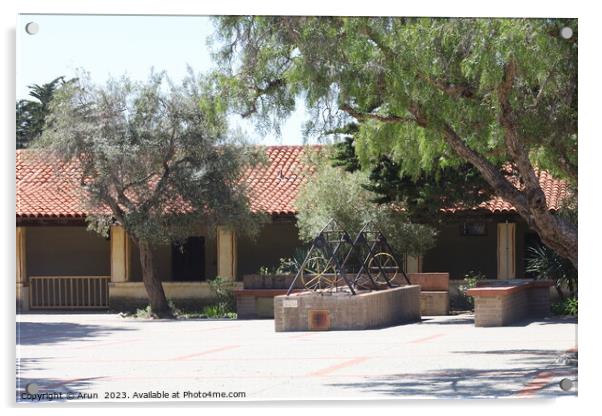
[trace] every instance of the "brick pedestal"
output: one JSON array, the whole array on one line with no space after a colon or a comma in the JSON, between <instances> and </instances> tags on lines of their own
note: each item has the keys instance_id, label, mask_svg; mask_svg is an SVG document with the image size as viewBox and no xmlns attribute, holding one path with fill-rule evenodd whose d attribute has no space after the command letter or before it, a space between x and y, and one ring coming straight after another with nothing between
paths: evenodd
<instances>
[{"instance_id":1,"label":"brick pedestal","mask_svg":"<svg viewBox=\"0 0 602 416\"><path fill-rule=\"evenodd\" d=\"M319 294L312 292L302 292L293 294L289 296L278 296L274 298L275 328L276 332L287 331L333 330L358 330L385 327L403 323L421 320L420 307L420 288L416 285L409 285L392 289L362 293L354 296L346 293L332 294Z\"/></svg>"},{"instance_id":2,"label":"brick pedestal","mask_svg":"<svg viewBox=\"0 0 602 416\"><path fill-rule=\"evenodd\" d=\"M501 281L495 286L484 286L467 290L468 295L473 296L475 304L475 327L486 327L503 326L528 317L540 317L548 315L550 310L549 288L553 283L549 281L536 281L515 279L511 281Z\"/></svg>"}]
</instances>

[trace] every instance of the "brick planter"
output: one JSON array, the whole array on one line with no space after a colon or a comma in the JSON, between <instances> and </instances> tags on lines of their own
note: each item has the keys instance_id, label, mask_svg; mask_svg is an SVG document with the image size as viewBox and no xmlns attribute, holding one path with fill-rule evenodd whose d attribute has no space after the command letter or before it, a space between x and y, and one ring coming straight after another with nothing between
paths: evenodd
<instances>
[{"instance_id":1,"label":"brick planter","mask_svg":"<svg viewBox=\"0 0 602 416\"><path fill-rule=\"evenodd\" d=\"M319 294L307 291L295 293L289 296L278 296L274 297L275 328L276 332L293 331L330 330L359 330L386 327L398 324L417 321L421 319L420 308L420 288L416 284L390 289L363 293L353 296L347 293L329 294Z\"/></svg>"},{"instance_id":2,"label":"brick planter","mask_svg":"<svg viewBox=\"0 0 602 416\"><path fill-rule=\"evenodd\" d=\"M548 315L550 310L549 288L553 285L553 281L536 281L524 279L516 279L507 281L489 282L485 285L467 290L467 294L474 297L475 305L475 326L482 327L503 326L528 317L540 317Z\"/></svg>"}]
</instances>

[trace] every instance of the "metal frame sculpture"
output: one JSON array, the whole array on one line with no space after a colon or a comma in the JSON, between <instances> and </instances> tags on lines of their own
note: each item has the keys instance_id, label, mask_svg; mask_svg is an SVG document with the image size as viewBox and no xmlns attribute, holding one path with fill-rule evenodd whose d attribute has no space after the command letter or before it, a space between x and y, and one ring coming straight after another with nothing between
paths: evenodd
<instances>
[{"instance_id":1,"label":"metal frame sculpture","mask_svg":"<svg viewBox=\"0 0 602 416\"><path fill-rule=\"evenodd\" d=\"M311 246L288 290L287 295L291 293L299 277L305 289L316 291L339 291L346 285L353 296L359 290L378 290L384 287L393 288L392 283L400 271L406 282L410 284L409 280L384 235L371 223L365 224L353 241L345 230L338 226L335 220L331 219L313 241ZM357 271L348 273L355 265ZM349 279L348 274L354 274L353 279Z\"/></svg>"},{"instance_id":2,"label":"metal frame sculpture","mask_svg":"<svg viewBox=\"0 0 602 416\"><path fill-rule=\"evenodd\" d=\"M377 290L382 286L392 287L392 283L400 272L405 279L406 283L411 284L403 268L403 263L399 261L393 250L387 241L383 233L375 227L373 223L370 222L365 224L358 234L354 243L354 247L362 254L363 258L361 265L353 281L354 287L359 288L369 289L373 288Z\"/></svg>"},{"instance_id":3,"label":"metal frame sculpture","mask_svg":"<svg viewBox=\"0 0 602 416\"><path fill-rule=\"evenodd\" d=\"M354 294L351 283L347 278L346 274L343 270L343 265L340 260L341 253L345 250L349 251L353 249L353 243L350 236L344 229L340 228L334 219L331 219L313 241L311 246L294 279L287 293L288 296L294 287L297 280L300 278L304 288L317 291L325 289L332 290L336 290L344 281Z\"/></svg>"}]
</instances>

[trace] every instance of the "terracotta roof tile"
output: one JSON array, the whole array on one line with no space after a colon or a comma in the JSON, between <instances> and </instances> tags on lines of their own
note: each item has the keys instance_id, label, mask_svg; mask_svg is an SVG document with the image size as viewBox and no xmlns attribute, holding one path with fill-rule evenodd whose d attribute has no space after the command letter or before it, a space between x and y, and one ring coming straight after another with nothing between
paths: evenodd
<instances>
[{"instance_id":1,"label":"terracotta roof tile","mask_svg":"<svg viewBox=\"0 0 602 416\"><path fill-rule=\"evenodd\" d=\"M87 213L80 194L78 168L75 164L54 164L38 152L27 150L17 150L16 159L16 216L23 218L83 218ZM251 206L254 211L261 211L271 214L291 215L296 213L294 203L301 185L307 180L308 171L302 161L304 146L267 146L266 151L268 161L267 165L251 169L244 175L249 187ZM557 210L561 202L568 194L568 187L565 181L555 179L545 171L540 171L538 175L551 210ZM469 210L486 210L493 213L504 212L516 212L515 208L501 198L497 197ZM461 208L445 210L453 213Z\"/></svg>"}]
</instances>

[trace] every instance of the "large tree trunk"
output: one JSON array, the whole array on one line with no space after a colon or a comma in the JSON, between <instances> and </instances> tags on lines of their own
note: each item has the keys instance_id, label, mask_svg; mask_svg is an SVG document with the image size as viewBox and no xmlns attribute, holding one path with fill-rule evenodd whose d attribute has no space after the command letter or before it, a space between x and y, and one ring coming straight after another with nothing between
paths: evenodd
<instances>
[{"instance_id":1,"label":"large tree trunk","mask_svg":"<svg viewBox=\"0 0 602 416\"><path fill-rule=\"evenodd\" d=\"M506 65L503 79L498 88L498 98L501 109L499 117L499 121L504 130L504 136L506 148L519 174L524 188L520 190L503 175L496 166L492 164L480 154L467 146L450 125L444 125L443 134L446 141L457 154L475 166L494 190L496 194L512 204L520 215L524 218L530 228L537 232L543 243L552 249L561 256L570 260L574 266L578 269L578 239L577 226L550 212L546 199L533 166L529 158L529 150L523 143L518 133L518 124L511 105L509 97L517 70L516 63L512 61ZM420 124L420 111L415 111L417 120Z\"/></svg>"},{"instance_id":2,"label":"large tree trunk","mask_svg":"<svg viewBox=\"0 0 602 416\"><path fill-rule=\"evenodd\" d=\"M558 216L551 213L546 203L545 195L540 185L532 165L524 160L529 156L524 148L520 150L515 148L510 150L514 162L517 166L521 177L524 183L524 189L520 190L506 178L504 174L495 166L488 161L481 155L469 148L450 126L445 126L444 135L447 142L457 154L474 165L493 189L496 194L512 204L527 223L539 236L544 244L554 250L557 254L570 260L577 269L578 249L578 240L577 227ZM517 139L513 137L508 141Z\"/></svg>"},{"instance_id":3,"label":"large tree trunk","mask_svg":"<svg viewBox=\"0 0 602 416\"><path fill-rule=\"evenodd\" d=\"M139 248L142 271L143 281L149 300L152 313L160 318L173 318L173 315L164 292L161 282L158 277L154 265L153 256L150 243L144 240L140 240L137 242Z\"/></svg>"}]
</instances>

